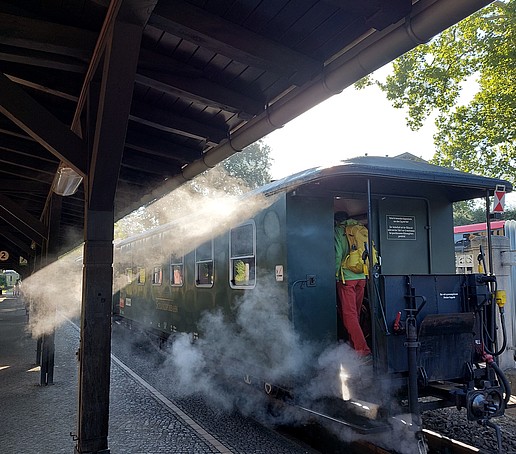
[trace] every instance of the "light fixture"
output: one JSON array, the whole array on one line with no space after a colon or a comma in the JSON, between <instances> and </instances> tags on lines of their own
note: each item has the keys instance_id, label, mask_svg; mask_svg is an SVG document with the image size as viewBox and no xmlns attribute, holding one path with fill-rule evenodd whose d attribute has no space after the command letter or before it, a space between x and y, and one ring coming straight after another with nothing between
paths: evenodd
<instances>
[{"instance_id":1,"label":"light fixture","mask_svg":"<svg viewBox=\"0 0 516 454\"><path fill-rule=\"evenodd\" d=\"M77 190L83 179L80 175L71 168L65 165L61 164L58 169L55 177L53 187L53 191L57 194L63 196L69 196L74 194Z\"/></svg>"}]
</instances>

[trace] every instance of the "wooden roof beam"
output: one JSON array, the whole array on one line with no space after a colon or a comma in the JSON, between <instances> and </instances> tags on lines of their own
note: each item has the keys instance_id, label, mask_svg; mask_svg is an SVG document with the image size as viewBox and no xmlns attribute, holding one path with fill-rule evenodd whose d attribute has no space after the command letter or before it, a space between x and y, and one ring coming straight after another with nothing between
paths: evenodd
<instances>
[{"instance_id":1,"label":"wooden roof beam","mask_svg":"<svg viewBox=\"0 0 516 454\"><path fill-rule=\"evenodd\" d=\"M166 74L144 70L140 70L136 76L136 82L174 96L187 98L191 101L200 103L229 112L235 113L243 118L248 119L262 112L265 107L265 103L258 101L252 99L235 91L214 83L205 78L195 78L171 74Z\"/></svg>"},{"instance_id":2,"label":"wooden roof beam","mask_svg":"<svg viewBox=\"0 0 516 454\"><path fill-rule=\"evenodd\" d=\"M199 140L206 140L209 145L216 145L228 137L228 133L226 129L217 127L176 114L154 107L151 109L142 103L132 102L130 119L138 123L146 125L159 130Z\"/></svg>"},{"instance_id":3,"label":"wooden roof beam","mask_svg":"<svg viewBox=\"0 0 516 454\"><path fill-rule=\"evenodd\" d=\"M165 164L162 159L158 161L147 157L137 156L133 153L129 157L125 154L122 162L122 166L127 168L139 170L144 173L149 173L167 177L176 174L180 172L181 166L176 163L171 159L169 163Z\"/></svg>"},{"instance_id":4,"label":"wooden roof beam","mask_svg":"<svg viewBox=\"0 0 516 454\"><path fill-rule=\"evenodd\" d=\"M38 91L54 96L74 102L77 102L78 97L53 88L24 79L11 75L6 73L5 75L12 81L20 85L25 86L34 90Z\"/></svg>"},{"instance_id":5,"label":"wooden roof beam","mask_svg":"<svg viewBox=\"0 0 516 454\"><path fill-rule=\"evenodd\" d=\"M202 155L202 150L196 149L173 143L173 142L162 138L152 137L129 130L127 133L125 147L153 156L174 159L184 164L189 163L201 157Z\"/></svg>"},{"instance_id":6,"label":"wooden roof beam","mask_svg":"<svg viewBox=\"0 0 516 454\"><path fill-rule=\"evenodd\" d=\"M29 66L65 71L82 74L86 69L86 64L82 63L77 60L65 57L61 57L54 54L47 54L42 52L38 53L33 51L26 51L21 49L17 49L17 53L7 52L4 48L0 47L0 60L7 62L17 63Z\"/></svg>"},{"instance_id":7,"label":"wooden roof beam","mask_svg":"<svg viewBox=\"0 0 516 454\"><path fill-rule=\"evenodd\" d=\"M275 42L217 16L210 14L203 10L179 0L172 2L159 2L149 20L149 24L188 41L206 48L239 62L253 67L269 70L290 80L293 84L302 85L311 79L311 77L322 70L323 63Z\"/></svg>"},{"instance_id":8,"label":"wooden roof beam","mask_svg":"<svg viewBox=\"0 0 516 454\"><path fill-rule=\"evenodd\" d=\"M41 164L57 164L59 161L46 150L34 141L28 141L18 135L9 135L11 134L2 135L2 131L0 129L0 150L7 151L12 154L25 157L31 160L37 160L41 161ZM1 157L6 155L0 154Z\"/></svg>"},{"instance_id":9,"label":"wooden roof beam","mask_svg":"<svg viewBox=\"0 0 516 454\"><path fill-rule=\"evenodd\" d=\"M86 176L87 147L85 143L66 126L47 110L38 103L16 84L9 80L4 74L0 74L0 112L2 113L54 155L66 163L81 176Z\"/></svg>"},{"instance_id":10,"label":"wooden roof beam","mask_svg":"<svg viewBox=\"0 0 516 454\"><path fill-rule=\"evenodd\" d=\"M70 26L24 17L0 13L0 44L8 45L28 49L75 57L87 61L90 57L95 45L97 34L91 31Z\"/></svg>"},{"instance_id":11,"label":"wooden roof beam","mask_svg":"<svg viewBox=\"0 0 516 454\"><path fill-rule=\"evenodd\" d=\"M0 192L5 193L11 192L17 194L25 194L34 195L35 193L48 194L48 184L40 181L24 181L22 185L19 187L14 186L12 180L10 181L4 178L0 178Z\"/></svg>"},{"instance_id":12,"label":"wooden roof beam","mask_svg":"<svg viewBox=\"0 0 516 454\"><path fill-rule=\"evenodd\" d=\"M46 239L47 231L45 225L24 210L7 197L1 194L0 195L0 216L7 222L30 239L35 241L37 244L41 245L43 239Z\"/></svg>"},{"instance_id":13,"label":"wooden roof beam","mask_svg":"<svg viewBox=\"0 0 516 454\"><path fill-rule=\"evenodd\" d=\"M0 236L1 236L11 243L19 250L20 254L26 257L33 255L34 251L30 248L31 241L23 241L14 234L11 230L6 227L8 226L0 227Z\"/></svg>"}]
</instances>

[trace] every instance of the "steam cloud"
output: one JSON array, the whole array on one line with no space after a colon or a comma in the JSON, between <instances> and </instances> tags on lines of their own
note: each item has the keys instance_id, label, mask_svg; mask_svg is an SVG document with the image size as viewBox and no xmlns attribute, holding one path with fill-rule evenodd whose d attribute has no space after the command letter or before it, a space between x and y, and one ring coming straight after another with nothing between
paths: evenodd
<instances>
[{"instance_id":1,"label":"steam cloud","mask_svg":"<svg viewBox=\"0 0 516 454\"><path fill-rule=\"evenodd\" d=\"M160 246L160 251L150 254L148 250L144 251L139 265L145 265L147 269L158 263L164 263L168 260L170 251L188 252L204 242L249 218L274 201L261 196L246 199L243 203L241 196L248 190L239 180L229 176L221 169L216 168L204 174L147 207L120 221L121 229L131 232L144 232L148 227L148 223L139 224L141 212L147 212L146 216L151 218L151 223L155 225L176 221L175 234L164 237ZM59 315L69 318L79 317L81 312L83 267L82 262L83 250L81 246L48 265L24 280L21 286L21 294L26 304L30 306L30 316L29 329L34 339L51 332L66 319L56 315L56 310ZM127 277L116 273L114 277L114 293L127 284ZM229 187L235 194L226 193ZM78 238L69 238L76 244ZM114 263L119 259L115 254Z\"/></svg>"},{"instance_id":2,"label":"steam cloud","mask_svg":"<svg viewBox=\"0 0 516 454\"><path fill-rule=\"evenodd\" d=\"M50 333L65 319L57 314L69 318L79 317L81 311L82 289L82 246L45 267L24 280L21 285L21 295L23 299L30 307L29 329L33 337L37 338L44 334Z\"/></svg>"},{"instance_id":3,"label":"steam cloud","mask_svg":"<svg viewBox=\"0 0 516 454\"><path fill-rule=\"evenodd\" d=\"M185 396L200 394L215 407L227 410L237 409L241 412L268 424L301 423L309 414L291 409L300 407L311 408L322 413L329 409L324 402L349 399L354 402L352 385L365 391L372 402L387 401L389 392L373 381L372 368L362 368L355 352L345 343L325 345L303 340L295 330L288 318L288 308L272 287L252 293L234 304L235 316L224 315L220 310L204 314L199 325L200 337L192 343L192 335L184 333L178 334L170 341L160 375L166 376L172 390ZM417 451L416 440L408 425L400 422L387 435L375 436L375 441L396 449L401 453L412 454ZM263 382L292 388L294 406L273 414L266 412L267 397L263 389ZM357 434L341 425L328 423L327 428L345 441L351 441L359 438ZM243 384L245 378L252 386ZM256 392L252 385L256 385L260 391ZM225 380L219 379L221 372Z\"/></svg>"}]
</instances>

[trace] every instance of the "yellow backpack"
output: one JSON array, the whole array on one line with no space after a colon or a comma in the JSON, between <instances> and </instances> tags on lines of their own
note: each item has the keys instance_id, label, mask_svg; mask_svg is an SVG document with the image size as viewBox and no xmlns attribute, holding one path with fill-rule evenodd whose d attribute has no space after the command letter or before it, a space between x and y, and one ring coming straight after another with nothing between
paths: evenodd
<instances>
[{"instance_id":1,"label":"yellow backpack","mask_svg":"<svg viewBox=\"0 0 516 454\"><path fill-rule=\"evenodd\" d=\"M360 224L355 224L351 225L347 225L345 231L349 246L349 254L343 259L342 264L343 267L355 273L359 274L361 273L368 274L368 270L369 258L366 252L369 244L368 241L368 231L366 227ZM376 251L373 244L373 262L374 264L378 263Z\"/></svg>"}]
</instances>

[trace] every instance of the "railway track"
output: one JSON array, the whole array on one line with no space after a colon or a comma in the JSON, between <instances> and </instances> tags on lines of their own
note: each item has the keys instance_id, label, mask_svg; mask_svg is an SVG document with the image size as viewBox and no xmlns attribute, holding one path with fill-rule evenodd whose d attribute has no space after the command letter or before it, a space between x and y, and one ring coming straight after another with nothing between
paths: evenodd
<instances>
[{"instance_id":1,"label":"railway track","mask_svg":"<svg viewBox=\"0 0 516 454\"><path fill-rule=\"evenodd\" d=\"M480 449L474 447L452 439L427 429L424 429L423 432L429 448L429 453L438 454L462 454L483 453Z\"/></svg>"},{"instance_id":2,"label":"railway track","mask_svg":"<svg viewBox=\"0 0 516 454\"><path fill-rule=\"evenodd\" d=\"M345 443L330 434L317 433L319 429L305 427L297 430L284 428L280 429L280 433L291 438L294 437L310 447L319 453L346 454L398 454L397 450L387 449L369 441L356 441L349 443ZM426 454L490 454L490 452L481 450L477 448L442 435L430 430L424 429L423 432L426 445Z\"/></svg>"},{"instance_id":3,"label":"railway track","mask_svg":"<svg viewBox=\"0 0 516 454\"><path fill-rule=\"evenodd\" d=\"M307 425L298 430L289 430L284 427L276 431L293 441L311 449L313 454L330 452L334 454L396 454L395 450L383 448L368 441L356 441L349 443L345 443L333 436L328 434L325 436L318 432L317 428L307 429ZM165 407L187 421L197 431L202 434L207 442L223 447L221 452L231 453L233 451L208 433L190 417L182 411L169 399L157 390L134 371L119 360L116 356L112 355L112 359L128 374L143 387L150 391L153 396ZM481 450L437 433L431 430L423 429L424 436L428 449L426 454L482 454ZM300 431L305 432L302 436ZM309 438L305 437L308 433Z\"/></svg>"},{"instance_id":4,"label":"railway track","mask_svg":"<svg viewBox=\"0 0 516 454\"><path fill-rule=\"evenodd\" d=\"M305 448L304 452L314 454L318 453L345 454L396 454L402 451L396 451L396 446L386 449L377 445L371 440L375 433L379 434L380 430L373 430L363 433L369 436L369 441L354 441L350 443L346 443L333 434L337 431L326 430L328 423L336 425L343 423L336 419L331 420L328 416L311 411L308 418L303 418L307 423L297 427L282 426L277 428L275 432ZM227 442L218 434L211 435L209 431L204 430L202 421L198 424L195 420L195 415L189 415L174 402L174 398L159 390L155 383L149 383L146 377L151 368L147 371L141 364L136 366L134 371L130 357L120 358L113 354L113 361L120 367L137 383L148 390L151 394L163 407L188 421L197 432L207 435L206 441L212 444L219 443L225 453L237 452L231 448L231 442ZM470 454L474 453L487 454L487 452L465 444L429 430L423 430L424 438L428 447L427 454ZM298 407L297 411L305 413L307 409ZM148 379L153 382L152 377ZM409 454L420 454L415 452Z\"/></svg>"}]
</instances>

